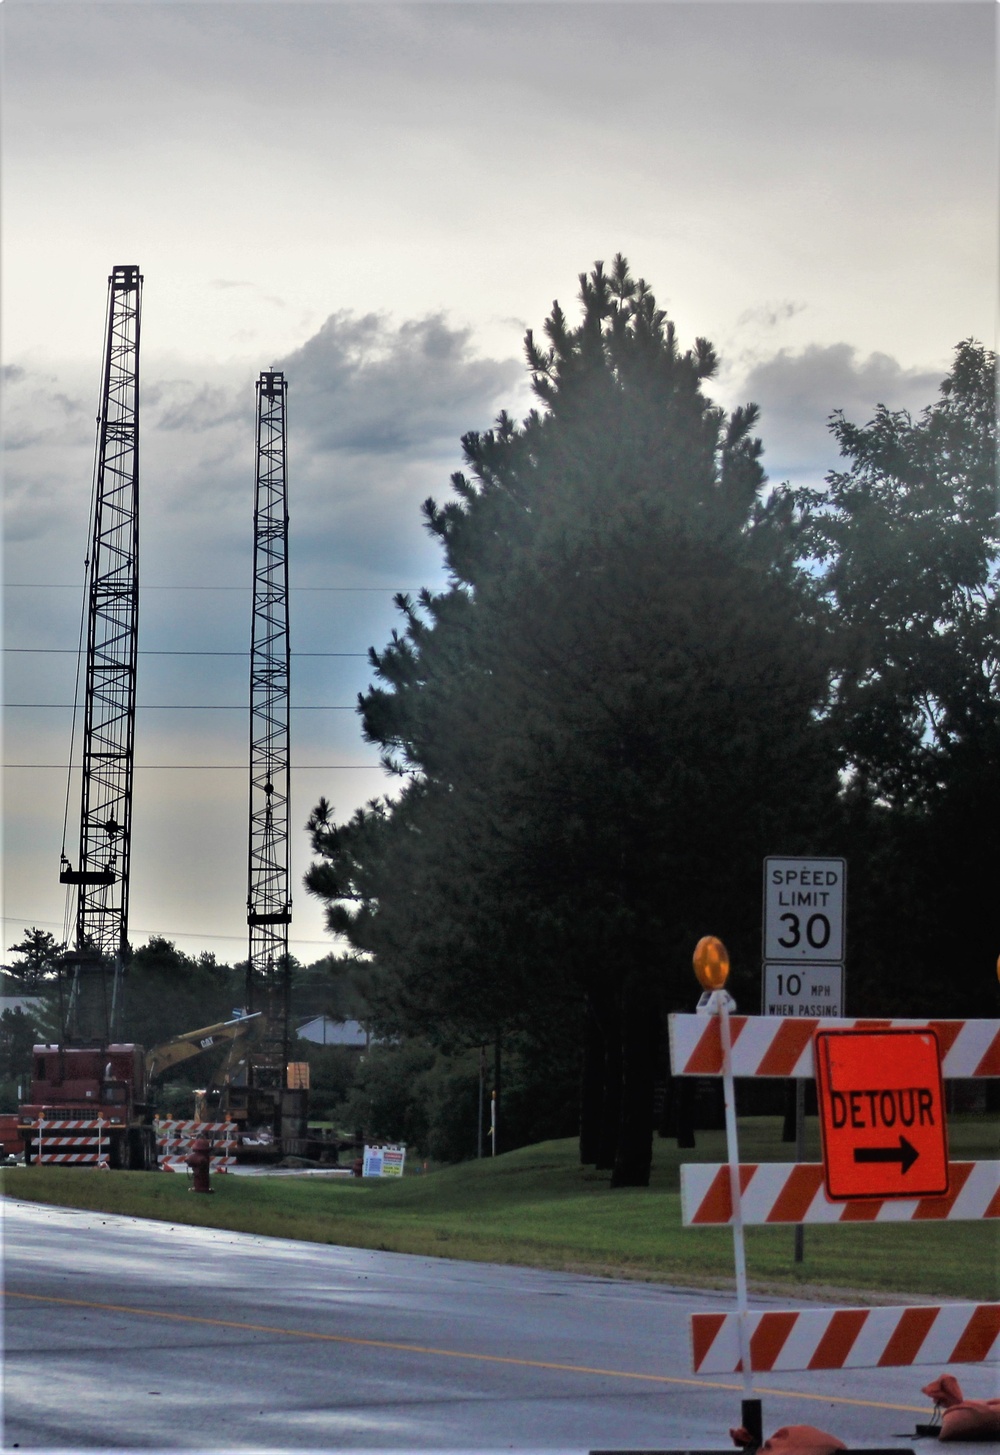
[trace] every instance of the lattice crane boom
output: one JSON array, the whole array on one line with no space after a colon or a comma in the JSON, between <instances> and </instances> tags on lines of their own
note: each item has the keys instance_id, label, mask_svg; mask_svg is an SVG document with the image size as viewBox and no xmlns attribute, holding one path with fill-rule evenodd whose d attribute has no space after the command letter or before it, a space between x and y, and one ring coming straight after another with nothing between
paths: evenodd
<instances>
[{"instance_id":1,"label":"lattice crane boom","mask_svg":"<svg viewBox=\"0 0 1000 1455\"><path fill-rule=\"evenodd\" d=\"M247 978L247 1009L263 1011L263 1031L249 1062L250 1085L282 1088L288 1049L289 988L288 929L290 922L288 824L289 802L289 699L290 665L288 601L286 462L286 416L287 382L281 372L264 371L257 381L256 475L254 520L253 603L250 687L251 694L248 901L249 948Z\"/></svg>"},{"instance_id":2,"label":"lattice crane boom","mask_svg":"<svg viewBox=\"0 0 1000 1455\"><path fill-rule=\"evenodd\" d=\"M60 881L76 887L75 952L79 964L89 956L115 969L110 1034L117 1034L121 1008L121 977L127 952L138 628L139 355L142 277L136 265L114 265L109 281L108 308L87 592L87 643L79 865L75 871L63 853Z\"/></svg>"}]
</instances>

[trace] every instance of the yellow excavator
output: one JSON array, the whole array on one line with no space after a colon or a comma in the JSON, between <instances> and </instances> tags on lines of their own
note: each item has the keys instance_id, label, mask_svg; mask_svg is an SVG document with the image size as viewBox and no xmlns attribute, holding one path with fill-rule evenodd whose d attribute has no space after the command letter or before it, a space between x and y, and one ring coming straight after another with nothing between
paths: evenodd
<instances>
[{"instance_id":1,"label":"yellow excavator","mask_svg":"<svg viewBox=\"0 0 1000 1455\"><path fill-rule=\"evenodd\" d=\"M182 1033L146 1051L137 1043L115 1043L103 1046L36 1045L33 1049L30 1100L19 1107L17 1129L28 1165L39 1155L42 1119L51 1117L57 1107L59 1119L79 1119L90 1125L101 1119L107 1127L110 1167L128 1170L155 1170L157 1160L150 1083L169 1068L228 1041L231 1053L225 1062L224 1076L231 1074L233 1054L261 1022L260 1012ZM82 1156L77 1160L85 1166L89 1160Z\"/></svg>"},{"instance_id":2,"label":"yellow excavator","mask_svg":"<svg viewBox=\"0 0 1000 1455\"><path fill-rule=\"evenodd\" d=\"M145 1052L144 1061L147 1082L161 1076L163 1072L184 1061L204 1053L225 1042L234 1043L256 1029L261 1013L255 1013L196 1029L175 1036Z\"/></svg>"}]
</instances>

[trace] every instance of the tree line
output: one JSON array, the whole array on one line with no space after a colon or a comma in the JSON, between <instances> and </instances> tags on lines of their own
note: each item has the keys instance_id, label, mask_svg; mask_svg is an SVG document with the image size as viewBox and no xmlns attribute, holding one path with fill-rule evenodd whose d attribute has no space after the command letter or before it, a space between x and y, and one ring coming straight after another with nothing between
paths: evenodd
<instances>
[{"instance_id":1,"label":"tree line","mask_svg":"<svg viewBox=\"0 0 1000 1455\"><path fill-rule=\"evenodd\" d=\"M245 1006L246 963L227 964L210 952L189 956L164 936L152 936L147 943L131 950L124 977L123 1038L150 1049L179 1034L231 1019ZM66 985L60 992L59 973L66 948L51 932L32 926L19 942L9 947L12 957L3 968L1 988L4 997L27 1001L27 1005L4 1008L0 1014L0 1111L13 1111L27 1096L33 1044L58 1042L62 1038ZM296 1038L296 1027L311 1017L327 1015L336 1020L351 1019L364 1011L345 974L338 973L336 957L327 957L307 966L290 957L291 987L290 1003L291 1059L311 1062L316 1115L322 1116L336 1110L350 1095L358 1071L356 1055L344 1055ZM204 1085L228 1054L228 1046L173 1067L155 1092L159 1109L191 1116L193 1088Z\"/></svg>"},{"instance_id":2,"label":"tree line","mask_svg":"<svg viewBox=\"0 0 1000 1455\"><path fill-rule=\"evenodd\" d=\"M997 936L987 844L998 813L999 773L995 357L971 338L959 344L939 397L917 417L879 405L863 427L834 412L830 427L842 461L820 489L768 484L753 403L725 413L707 393L718 359L704 338L685 351L650 289L620 257L582 276L577 323L555 303L540 340L528 332L525 354L537 405L520 424L502 413L491 431L468 433L449 500L422 507L449 574L445 589L395 598L401 621L385 648L370 651L374 683L358 700L363 732L400 784L344 820L322 799L308 821L316 857L305 882L326 904L328 928L348 941L373 1024L388 1043L421 1044L445 1058L492 1046L491 1084L530 1088L510 1136L579 1133L582 1161L610 1169L614 1186L648 1182L655 1119L671 1116L665 1016L694 1006L690 953L701 934L720 934L733 954L732 990L743 1009L759 1008L761 867L765 854L843 855L849 860L848 1014L953 1016L997 1014Z\"/></svg>"}]
</instances>

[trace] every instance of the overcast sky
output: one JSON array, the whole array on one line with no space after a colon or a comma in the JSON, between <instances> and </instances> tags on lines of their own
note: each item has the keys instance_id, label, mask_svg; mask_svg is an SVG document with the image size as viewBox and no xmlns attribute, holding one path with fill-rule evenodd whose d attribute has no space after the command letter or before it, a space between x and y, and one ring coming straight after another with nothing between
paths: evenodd
<instances>
[{"instance_id":1,"label":"overcast sky","mask_svg":"<svg viewBox=\"0 0 1000 1455\"><path fill-rule=\"evenodd\" d=\"M136 769L130 937L138 944L153 932L231 961L245 957L248 660L252 535L254 379L272 365L288 374L293 676L293 952L308 962L330 949L319 906L300 886L310 853L302 826L321 793L346 814L387 787L351 707L370 678L364 655L392 630L391 591L440 581L439 557L420 525L419 502L446 496L462 433L528 407L520 340L558 298L573 317L578 273L623 251L677 324L683 344L707 335L723 357L715 395L725 405L756 399L770 478L818 481L838 460L825 421L835 407L862 423L880 402L916 410L933 399L955 344L970 334L993 344L996 302L995 7L991 0L841 3L361 3L4 0L3 92L5 469L5 703L5 787L5 949L33 924L62 935L66 905L58 880L66 791L66 766L68 758L73 691L108 272L117 263L139 263L143 274L140 671L136 758ZM79 782L72 780L66 850L77 860ZM217 658L152 655L196 650L233 653Z\"/></svg>"}]
</instances>

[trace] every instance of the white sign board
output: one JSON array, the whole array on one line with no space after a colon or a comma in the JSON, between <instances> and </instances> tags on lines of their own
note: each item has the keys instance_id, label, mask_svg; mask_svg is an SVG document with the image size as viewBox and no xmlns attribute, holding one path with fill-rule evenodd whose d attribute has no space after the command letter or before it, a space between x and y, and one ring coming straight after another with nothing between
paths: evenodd
<instances>
[{"instance_id":1,"label":"white sign board","mask_svg":"<svg viewBox=\"0 0 1000 1455\"><path fill-rule=\"evenodd\" d=\"M769 1016L841 1017L844 1013L843 981L844 973L842 965L813 965L797 963L765 962L764 967L762 1004L762 1015Z\"/></svg>"},{"instance_id":2,"label":"white sign board","mask_svg":"<svg viewBox=\"0 0 1000 1455\"><path fill-rule=\"evenodd\" d=\"M846 892L846 861L840 858L790 858L768 857L764 863L764 960L797 964L842 962L844 958L844 925Z\"/></svg>"},{"instance_id":3,"label":"white sign board","mask_svg":"<svg viewBox=\"0 0 1000 1455\"><path fill-rule=\"evenodd\" d=\"M406 1148L400 1145L388 1145L370 1146L366 1145L364 1149L362 1175L368 1177L403 1176Z\"/></svg>"}]
</instances>

